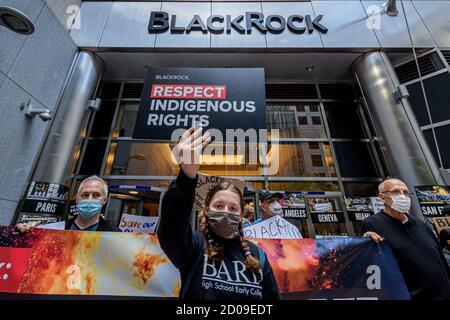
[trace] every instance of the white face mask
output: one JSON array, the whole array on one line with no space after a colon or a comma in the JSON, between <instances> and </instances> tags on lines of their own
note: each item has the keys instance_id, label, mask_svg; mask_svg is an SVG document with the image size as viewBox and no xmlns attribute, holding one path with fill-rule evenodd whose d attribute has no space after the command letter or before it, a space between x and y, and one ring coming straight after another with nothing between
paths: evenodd
<instances>
[{"instance_id":1,"label":"white face mask","mask_svg":"<svg viewBox=\"0 0 450 320\"><path fill-rule=\"evenodd\" d=\"M391 198L393 201L391 206L390 207L398 212L407 213L410 211L411 203L411 199L408 197L404 195L394 195L396 196L391 196Z\"/></svg>"},{"instance_id":2,"label":"white face mask","mask_svg":"<svg viewBox=\"0 0 450 320\"><path fill-rule=\"evenodd\" d=\"M282 210L282 208L281 204L277 201L274 201L269 205L269 209L273 214L277 215L281 214Z\"/></svg>"}]
</instances>

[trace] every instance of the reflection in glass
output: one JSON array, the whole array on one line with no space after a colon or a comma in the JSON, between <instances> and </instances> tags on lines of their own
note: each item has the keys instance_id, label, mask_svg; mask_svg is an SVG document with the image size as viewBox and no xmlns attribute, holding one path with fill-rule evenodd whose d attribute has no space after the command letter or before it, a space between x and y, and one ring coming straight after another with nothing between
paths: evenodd
<instances>
[{"instance_id":1,"label":"reflection in glass","mask_svg":"<svg viewBox=\"0 0 450 320\"><path fill-rule=\"evenodd\" d=\"M293 177L297 176L320 177L335 177L336 173L330 149L329 144L320 142L318 149L310 148L310 143L282 144L270 144L267 159L268 157L267 163L270 168L279 167L274 174L276 176Z\"/></svg>"},{"instance_id":2,"label":"reflection in glass","mask_svg":"<svg viewBox=\"0 0 450 320\"><path fill-rule=\"evenodd\" d=\"M326 138L326 133L323 125L320 111L316 102L309 103L299 103L295 104L291 103L282 104L280 103L267 105L267 129L280 129L280 138Z\"/></svg>"},{"instance_id":3,"label":"reflection in glass","mask_svg":"<svg viewBox=\"0 0 450 320\"><path fill-rule=\"evenodd\" d=\"M269 189L273 191L325 191L339 191L339 186L337 182L329 182L307 181L269 181Z\"/></svg>"},{"instance_id":4,"label":"reflection in glass","mask_svg":"<svg viewBox=\"0 0 450 320\"><path fill-rule=\"evenodd\" d=\"M115 130L113 136L116 137L131 137L134 129L138 111L139 107L139 102L125 102L120 105L117 117L116 125Z\"/></svg>"},{"instance_id":5,"label":"reflection in glass","mask_svg":"<svg viewBox=\"0 0 450 320\"><path fill-rule=\"evenodd\" d=\"M176 176L179 171L179 166L172 152L173 145L166 143L150 143L138 142L120 141L112 143L105 172L105 175L131 175L154 176ZM201 156L201 164L199 170L200 173L223 176L261 176L261 166L258 155L259 148L255 146L249 146L240 150L236 144L227 155L227 150L222 146L212 144L210 149L205 149L205 154Z\"/></svg>"}]
</instances>

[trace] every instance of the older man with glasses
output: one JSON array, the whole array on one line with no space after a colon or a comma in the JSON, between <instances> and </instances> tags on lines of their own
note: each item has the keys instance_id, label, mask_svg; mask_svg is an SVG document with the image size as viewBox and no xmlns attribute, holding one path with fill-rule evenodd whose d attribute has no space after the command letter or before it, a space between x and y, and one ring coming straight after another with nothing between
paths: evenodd
<instances>
[{"instance_id":1,"label":"older man with glasses","mask_svg":"<svg viewBox=\"0 0 450 320\"><path fill-rule=\"evenodd\" d=\"M362 221L362 228L364 236L371 237L376 243L386 240L392 249L412 299L450 299L450 271L438 241L431 229L426 223L409 215L411 204L411 194L406 184L398 179L388 179L379 184L379 196L385 205L384 211L369 217Z\"/></svg>"}]
</instances>

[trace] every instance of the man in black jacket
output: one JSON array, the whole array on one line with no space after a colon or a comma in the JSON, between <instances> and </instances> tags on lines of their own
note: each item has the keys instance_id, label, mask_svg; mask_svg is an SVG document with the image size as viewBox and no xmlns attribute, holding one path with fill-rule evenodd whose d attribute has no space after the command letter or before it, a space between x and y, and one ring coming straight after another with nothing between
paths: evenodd
<instances>
[{"instance_id":1,"label":"man in black jacket","mask_svg":"<svg viewBox=\"0 0 450 320\"><path fill-rule=\"evenodd\" d=\"M362 229L365 236L369 236L376 242L386 240L392 249L412 299L450 299L450 270L446 262L438 241L430 228L424 222L409 215L411 202L409 189L403 181L396 179L387 179L379 185L379 196L385 205L384 211L362 220Z\"/></svg>"},{"instance_id":2,"label":"man in black jacket","mask_svg":"<svg viewBox=\"0 0 450 320\"><path fill-rule=\"evenodd\" d=\"M108 186L104 180L96 176L92 176L82 181L78 189L77 196L77 203L79 214L74 218L65 222L65 230L90 231L120 231L119 229L114 227L106 220L102 218L100 214L102 207L106 204L108 196ZM20 232L27 232L32 230L41 222L29 222L31 223L18 224L16 227Z\"/></svg>"}]
</instances>

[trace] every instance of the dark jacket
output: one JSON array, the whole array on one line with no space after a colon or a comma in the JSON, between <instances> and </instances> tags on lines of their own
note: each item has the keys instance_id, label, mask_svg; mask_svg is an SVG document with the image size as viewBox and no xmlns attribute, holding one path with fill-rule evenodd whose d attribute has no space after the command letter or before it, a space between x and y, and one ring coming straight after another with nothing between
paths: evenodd
<instances>
[{"instance_id":1,"label":"dark jacket","mask_svg":"<svg viewBox=\"0 0 450 320\"><path fill-rule=\"evenodd\" d=\"M384 212L380 212L367 218L362 221L362 232L373 231L384 237L392 249L397 261L399 267L412 298L413 299L450 299L450 271L440 246L435 236L430 228L423 221L409 216L409 220L405 223L403 223Z\"/></svg>"},{"instance_id":2,"label":"dark jacket","mask_svg":"<svg viewBox=\"0 0 450 320\"><path fill-rule=\"evenodd\" d=\"M101 215L99 219L99 224L96 231L115 232L121 232L121 230L111 225L109 221L105 220ZM65 230L70 230L72 225L74 222L76 218L71 218L73 219L66 220L65 226Z\"/></svg>"},{"instance_id":3,"label":"dark jacket","mask_svg":"<svg viewBox=\"0 0 450 320\"><path fill-rule=\"evenodd\" d=\"M244 254L239 239L228 240L224 239L220 240L224 248L224 260L216 266L210 261L205 253L205 246L206 240L203 233L191 230L190 218L194 201L197 179L188 178L181 169L179 175L166 192L162 201L161 214L157 233L161 247L172 262L180 271L182 286L179 298L201 300L234 299L271 300L280 299L278 287L271 267L264 252L252 243L248 242L253 255L265 261L262 270L258 273L254 273L246 268L244 261ZM260 251L265 257L259 256Z\"/></svg>"}]
</instances>

